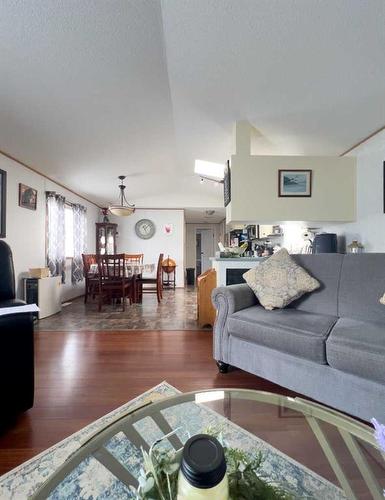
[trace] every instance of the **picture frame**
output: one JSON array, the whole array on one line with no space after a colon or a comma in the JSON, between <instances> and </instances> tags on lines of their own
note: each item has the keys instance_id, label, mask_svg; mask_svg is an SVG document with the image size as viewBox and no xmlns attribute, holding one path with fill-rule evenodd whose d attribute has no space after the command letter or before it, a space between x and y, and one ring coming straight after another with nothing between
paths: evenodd
<instances>
[{"instance_id":1,"label":"picture frame","mask_svg":"<svg viewBox=\"0 0 385 500\"><path fill-rule=\"evenodd\" d=\"M278 197L312 197L312 170L308 169L280 169L278 172Z\"/></svg>"},{"instance_id":2,"label":"picture frame","mask_svg":"<svg viewBox=\"0 0 385 500\"><path fill-rule=\"evenodd\" d=\"M7 172L3 170L0 170L0 238L6 238L6 188L7 176Z\"/></svg>"},{"instance_id":3,"label":"picture frame","mask_svg":"<svg viewBox=\"0 0 385 500\"><path fill-rule=\"evenodd\" d=\"M35 211L37 208L37 190L30 187L21 183L19 183L19 205L20 207Z\"/></svg>"},{"instance_id":4,"label":"picture frame","mask_svg":"<svg viewBox=\"0 0 385 500\"><path fill-rule=\"evenodd\" d=\"M385 215L385 160L383 163L383 212Z\"/></svg>"}]
</instances>

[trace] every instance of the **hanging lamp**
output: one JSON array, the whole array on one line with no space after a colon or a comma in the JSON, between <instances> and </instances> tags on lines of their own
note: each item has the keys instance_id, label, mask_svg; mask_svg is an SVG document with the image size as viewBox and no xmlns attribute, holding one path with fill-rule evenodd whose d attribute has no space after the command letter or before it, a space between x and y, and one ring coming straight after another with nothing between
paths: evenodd
<instances>
[{"instance_id":1,"label":"hanging lamp","mask_svg":"<svg viewBox=\"0 0 385 500\"><path fill-rule=\"evenodd\" d=\"M124 191L126 187L123 182L126 176L121 175L117 178L119 178L121 182L119 186L120 191L119 198L119 204L110 205L109 208L110 213L117 216L127 216L132 215L135 211L135 205L128 202L125 196Z\"/></svg>"}]
</instances>

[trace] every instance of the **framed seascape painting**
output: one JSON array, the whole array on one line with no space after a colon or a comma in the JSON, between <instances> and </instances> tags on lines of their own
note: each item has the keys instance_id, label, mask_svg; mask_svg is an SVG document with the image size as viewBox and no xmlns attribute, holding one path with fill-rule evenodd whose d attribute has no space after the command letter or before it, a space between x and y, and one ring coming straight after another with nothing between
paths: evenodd
<instances>
[{"instance_id":1,"label":"framed seascape painting","mask_svg":"<svg viewBox=\"0 0 385 500\"><path fill-rule=\"evenodd\" d=\"M19 206L25 208L32 210L36 210L37 206L37 190L25 185L20 183L19 186Z\"/></svg>"},{"instance_id":2,"label":"framed seascape painting","mask_svg":"<svg viewBox=\"0 0 385 500\"><path fill-rule=\"evenodd\" d=\"M383 211L385 215L385 160L383 163Z\"/></svg>"},{"instance_id":3,"label":"framed seascape painting","mask_svg":"<svg viewBox=\"0 0 385 500\"><path fill-rule=\"evenodd\" d=\"M2 170L0 170L0 238L5 238L6 236L6 172Z\"/></svg>"},{"instance_id":4,"label":"framed seascape painting","mask_svg":"<svg viewBox=\"0 0 385 500\"><path fill-rule=\"evenodd\" d=\"M312 170L279 170L278 175L278 193L279 197L310 197L312 193Z\"/></svg>"}]
</instances>

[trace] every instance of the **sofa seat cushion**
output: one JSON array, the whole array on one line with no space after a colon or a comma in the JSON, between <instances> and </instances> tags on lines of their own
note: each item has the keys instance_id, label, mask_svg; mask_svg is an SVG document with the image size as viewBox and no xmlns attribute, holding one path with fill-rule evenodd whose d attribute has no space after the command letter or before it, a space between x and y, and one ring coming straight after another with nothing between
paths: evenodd
<instances>
[{"instance_id":1,"label":"sofa seat cushion","mask_svg":"<svg viewBox=\"0 0 385 500\"><path fill-rule=\"evenodd\" d=\"M227 325L230 335L258 344L316 362L322 364L327 364L325 341L338 318L330 315L318 314L292 309L285 309L268 311L259 306L253 306L237 312L229 316Z\"/></svg>"},{"instance_id":2,"label":"sofa seat cushion","mask_svg":"<svg viewBox=\"0 0 385 500\"><path fill-rule=\"evenodd\" d=\"M382 383L385 381L385 325L381 323L371 322L365 322L348 318L340 318L334 327L326 343L327 360L330 366L336 369L353 374L357 375L364 378Z\"/></svg>"}]
</instances>

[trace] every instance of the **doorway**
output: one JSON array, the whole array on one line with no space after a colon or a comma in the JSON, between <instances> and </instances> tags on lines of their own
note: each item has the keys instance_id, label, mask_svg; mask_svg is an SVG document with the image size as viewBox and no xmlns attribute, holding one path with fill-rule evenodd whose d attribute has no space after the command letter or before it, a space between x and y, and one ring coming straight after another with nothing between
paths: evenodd
<instances>
[{"instance_id":1,"label":"doorway","mask_svg":"<svg viewBox=\"0 0 385 500\"><path fill-rule=\"evenodd\" d=\"M214 233L213 229L196 229L196 264L197 276L198 276L210 268L211 268L211 264L210 257L214 257Z\"/></svg>"}]
</instances>

